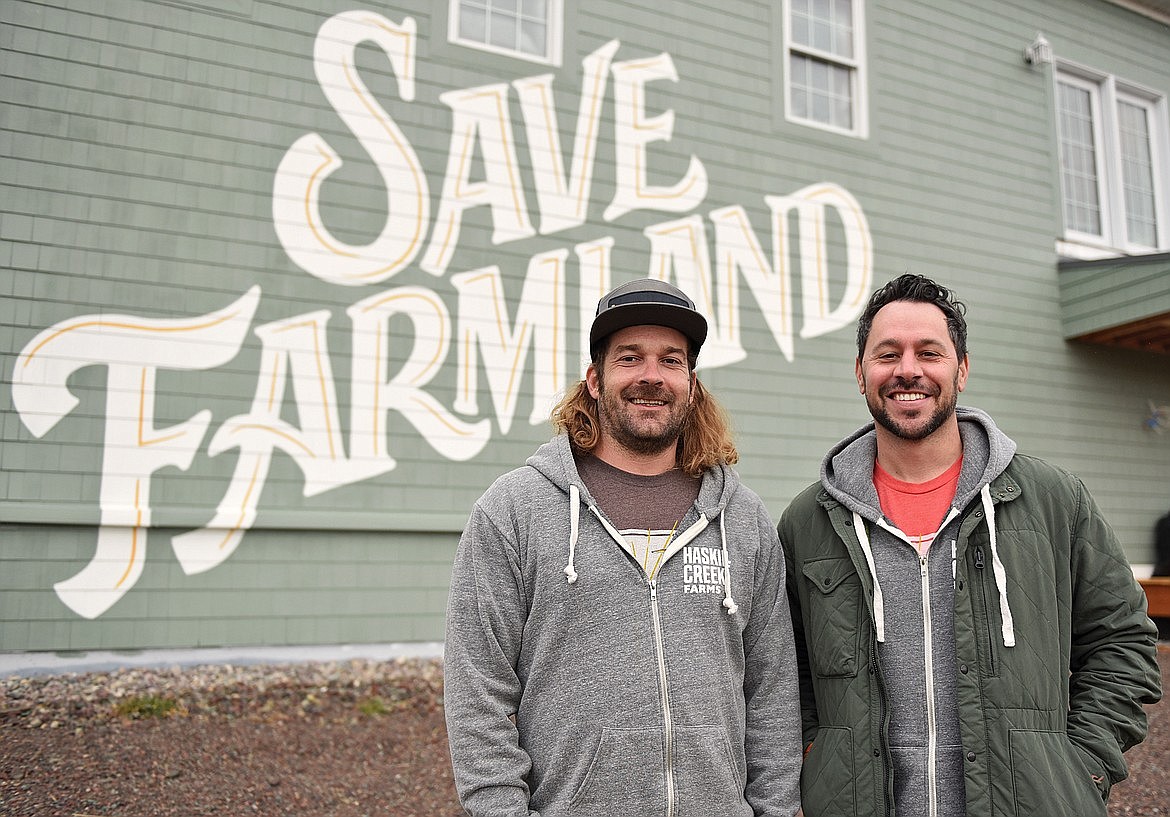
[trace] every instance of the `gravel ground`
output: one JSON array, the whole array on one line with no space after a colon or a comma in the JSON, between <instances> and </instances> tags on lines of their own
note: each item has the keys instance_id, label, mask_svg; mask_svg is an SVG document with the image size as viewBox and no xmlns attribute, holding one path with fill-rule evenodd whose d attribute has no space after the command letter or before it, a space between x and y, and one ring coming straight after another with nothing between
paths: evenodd
<instances>
[{"instance_id":1,"label":"gravel ground","mask_svg":"<svg viewBox=\"0 0 1170 817\"><path fill-rule=\"evenodd\" d=\"M0 680L0 815L32 815L148 817L257 814L296 817L357 817L364 815L451 817L461 814L454 792L443 721L441 663L430 658L241 667L228 665L9 678ZM1131 777L1112 791L1109 815L1170 815L1170 700L1150 708L1150 738L1127 754ZM1170 690L1170 644L1160 645L1163 686Z\"/></svg>"},{"instance_id":2,"label":"gravel ground","mask_svg":"<svg viewBox=\"0 0 1170 817\"><path fill-rule=\"evenodd\" d=\"M34 815L148 817L255 814L297 817L358 817L363 814L438 817L462 814L455 797L443 720L441 665L437 660L405 659L240 667L227 665L10 678L0 681L0 815Z\"/></svg>"}]
</instances>

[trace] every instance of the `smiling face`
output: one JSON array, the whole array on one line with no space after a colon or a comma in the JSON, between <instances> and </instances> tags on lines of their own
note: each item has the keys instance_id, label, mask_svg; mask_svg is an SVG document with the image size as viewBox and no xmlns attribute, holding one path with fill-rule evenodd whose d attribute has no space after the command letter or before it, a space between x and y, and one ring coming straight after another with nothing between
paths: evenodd
<instances>
[{"instance_id":1,"label":"smiling face","mask_svg":"<svg viewBox=\"0 0 1170 817\"><path fill-rule=\"evenodd\" d=\"M634 460L655 459L672 467L675 447L691 408L694 375L688 366L686 337L678 331L661 326L641 325L618 330L611 337L599 367L591 364L585 378L590 394L597 400L602 437L596 454L611 464L631 470L627 465Z\"/></svg>"},{"instance_id":2,"label":"smiling face","mask_svg":"<svg viewBox=\"0 0 1170 817\"><path fill-rule=\"evenodd\" d=\"M881 308L876 314L862 356L856 361L856 374L860 390L879 428L900 439L913 441L925 439L948 423L953 422L958 393L965 388L969 365L967 357L958 358L943 312L933 304L908 301L894 301Z\"/></svg>"}]
</instances>

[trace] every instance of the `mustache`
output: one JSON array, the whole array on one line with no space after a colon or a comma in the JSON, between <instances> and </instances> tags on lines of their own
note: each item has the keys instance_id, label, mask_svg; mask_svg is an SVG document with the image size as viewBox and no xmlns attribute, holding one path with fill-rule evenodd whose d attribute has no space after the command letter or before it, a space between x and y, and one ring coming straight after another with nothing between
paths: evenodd
<instances>
[{"instance_id":1,"label":"mustache","mask_svg":"<svg viewBox=\"0 0 1170 817\"><path fill-rule=\"evenodd\" d=\"M931 396L937 396L941 390L932 384L928 383L920 378L912 378L908 379L896 376L892 381L883 386L880 390L881 395L885 396L894 391L918 391Z\"/></svg>"},{"instance_id":2,"label":"mustache","mask_svg":"<svg viewBox=\"0 0 1170 817\"><path fill-rule=\"evenodd\" d=\"M621 396L625 399L634 399L660 401L670 404L674 402L674 396L668 391L659 389L635 386L624 389Z\"/></svg>"}]
</instances>

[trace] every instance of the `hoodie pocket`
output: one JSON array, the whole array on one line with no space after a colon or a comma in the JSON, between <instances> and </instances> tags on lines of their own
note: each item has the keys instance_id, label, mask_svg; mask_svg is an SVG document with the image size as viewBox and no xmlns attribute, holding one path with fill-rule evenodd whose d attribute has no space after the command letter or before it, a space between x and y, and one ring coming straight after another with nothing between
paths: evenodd
<instances>
[{"instance_id":1,"label":"hoodie pocket","mask_svg":"<svg viewBox=\"0 0 1170 817\"><path fill-rule=\"evenodd\" d=\"M666 767L665 737L662 729L629 730L604 728L586 775L570 802L570 815L608 817L618 814L650 815L663 813L667 797L666 774L673 773L677 815L681 817L719 815L726 817L752 814L743 796L747 773L738 772L725 729L716 725L679 727L675 729L669 773Z\"/></svg>"},{"instance_id":2,"label":"hoodie pocket","mask_svg":"<svg viewBox=\"0 0 1170 817\"><path fill-rule=\"evenodd\" d=\"M1016 814L1020 817L1104 817L1107 813L1103 795L1077 750L1064 732L1046 731L1012 730L1010 734L1010 759Z\"/></svg>"},{"instance_id":3,"label":"hoodie pocket","mask_svg":"<svg viewBox=\"0 0 1170 817\"><path fill-rule=\"evenodd\" d=\"M821 677L851 677L857 674L860 633L859 620L861 609L861 583L849 558L830 558L805 562L801 568L807 587L808 609L805 620L808 651L815 674Z\"/></svg>"},{"instance_id":4,"label":"hoodie pocket","mask_svg":"<svg viewBox=\"0 0 1170 817\"><path fill-rule=\"evenodd\" d=\"M661 812L667 796L663 771L665 764L665 744L664 731L660 729L621 729L603 728L591 762L569 805L570 813L578 817L593 815L600 817L616 814L653 814Z\"/></svg>"},{"instance_id":5,"label":"hoodie pocket","mask_svg":"<svg viewBox=\"0 0 1170 817\"><path fill-rule=\"evenodd\" d=\"M746 769L741 774L734 760L730 743L724 728L714 725L688 727L677 727L674 732L674 744L672 753L678 809L676 813L683 817L690 815L697 817L751 817L752 810L745 801Z\"/></svg>"}]
</instances>

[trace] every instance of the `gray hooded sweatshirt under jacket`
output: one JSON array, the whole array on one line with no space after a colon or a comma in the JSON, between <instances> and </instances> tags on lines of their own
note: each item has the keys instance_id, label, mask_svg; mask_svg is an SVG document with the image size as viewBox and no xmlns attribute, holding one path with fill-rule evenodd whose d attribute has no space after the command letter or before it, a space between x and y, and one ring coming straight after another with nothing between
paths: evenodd
<instances>
[{"instance_id":1,"label":"gray hooded sweatshirt under jacket","mask_svg":"<svg viewBox=\"0 0 1170 817\"><path fill-rule=\"evenodd\" d=\"M563 433L538 449L525 466L500 477L476 503L459 545L451 578L445 651L445 707L456 785L464 807L472 817L592 815L599 817L741 817L796 813L801 759L798 687L782 554L765 506L728 466L705 471L697 500L680 525L652 582L624 548L624 541L594 502L578 474L568 440Z\"/></svg>"},{"instance_id":2,"label":"gray hooded sweatshirt under jacket","mask_svg":"<svg viewBox=\"0 0 1170 817\"><path fill-rule=\"evenodd\" d=\"M957 702L954 617L954 543L958 528L959 511L984 492L991 481L1005 470L1016 450L1016 444L998 429L989 415L977 409L960 407L956 410L963 446L963 461L953 503L926 555L920 556L908 537L883 516L873 479L877 440L872 423L840 443L823 460L821 482L828 492L865 523L856 527L874 579L878 657L887 685L886 703L890 711L889 741L893 763L896 814L965 814L964 771ZM1006 604L998 553L989 554L1000 591L1000 606ZM1010 639L1010 610L1004 611L1005 639Z\"/></svg>"}]
</instances>

